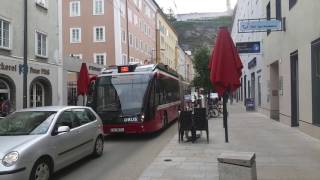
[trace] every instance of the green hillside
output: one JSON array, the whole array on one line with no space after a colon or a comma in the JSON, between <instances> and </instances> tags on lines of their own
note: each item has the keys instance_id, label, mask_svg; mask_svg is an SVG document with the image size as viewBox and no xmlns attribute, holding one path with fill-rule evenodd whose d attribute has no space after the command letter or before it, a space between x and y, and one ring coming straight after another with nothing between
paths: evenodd
<instances>
[{"instance_id":1,"label":"green hillside","mask_svg":"<svg viewBox=\"0 0 320 180\"><path fill-rule=\"evenodd\" d=\"M224 16L226 17L221 17L213 19L207 20L203 20L181 21L176 21L172 23L176 30L178 34L179 38L179 43L181 47L185 50L190 50L194 53L196 49L197 49L203 46L207 46L207 47L211 48L214 42L215 36L217 29L221 26L226 26L231 27L232 23L232 17L230 16Z\"/></svg>"}]
</instances>

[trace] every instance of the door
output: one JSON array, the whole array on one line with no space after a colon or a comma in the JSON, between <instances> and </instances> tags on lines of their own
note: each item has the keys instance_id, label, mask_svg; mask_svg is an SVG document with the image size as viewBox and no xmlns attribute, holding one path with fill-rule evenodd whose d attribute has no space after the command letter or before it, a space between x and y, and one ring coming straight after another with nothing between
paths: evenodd
<instances>
[{"instance_id":1,"label":"door","mask_svg":"<svg viewBox=\"0 0 320 180\"><path fill-rule=\"evenodd\" d=\"M258 106L261 107L261 76L258 76Z\"/></svg>"},{"instance_id":2,"label":"door","mask_svg":"<svg viewBox=\"0 0 320 180\"><path fill-rule=\"evenodd\" d=\"M62 112L58 118L58 119L55 125L54 131L55 133L59 126L69 126L70 128L70 132L59 134L57 134L53 133L53 144L55 148L56 159L57 168L60 168L65 166L75 161L79 155L79 148L78 148L81 141L78 137L78 130L76 129L77 125L74 123L75 117L72 111L71 110L67 110L63 112Z\"/></svg>"},{"instance_id":3,"label":"door","mask_svg":"<svg viewBox=\"0 0 320 180\"><path fill-rule=\"evenodd\" d=\"M319 109L320 105L320 64L320 39L319 39L312 43L312 115L313 123L319 125L320 123L320 113Z\"/></svg>"},{"instance_id":4,"label":"door","mask_svg":"<svg viewBox=\"0 0 320 180\"><path fill-rule=\"evenodd\" d=\"M279 92L279 65L278 61L277 61L270 65L270 87L271 91L270 108L270 118L276 120L280 120L280 113Z\"/></svg>"},{"instance_id":5,"label":"door","mask_svg":"<svg viewBox=\"0 0 320 180\"><path fill-rule=\"evenodd\" d=\"M92 153L94 145L98 127L97 121L94 115L88 109L82 108L76 108L78 109L73 109L73 111L75 115L75 122L80 125L74 129L78 131L77 138L81 140L80 141L78 145L79 147L80 155L79 153L79 158L88 154L88 153Z\"/></svg>"},{"instance_id":6,"label":"door","mask_svg":"<svg viewBox=\"0 0 320 180\"><path fill-rule=\"evenodd\" d=\"M255 96L255 73L252 73L251 76L251 98L253 98L254 100L255 103L255 99L256 99Z\"/></svg>"},{"instance_id":7,"label":"door","mask_svg":"<svg viewBox=\"0 0 320 180\"><path fill-rule=\"evenodd\" d=\"M31 85L30 94L30 107L39 107L44 106L44 88L42 84L37 82Z\"/></svg>"},{"instance_id":8,"label":"door","mask_svg":"<svg viewBox=\"0 0 320 180\"><path fill-rule=\"evenodd\" d=\"M298 76L298 50L290 55L291 71L291 126L294 127L299 126L299 93L298 89L299 85Z\"/></svg>"}]
</instances>

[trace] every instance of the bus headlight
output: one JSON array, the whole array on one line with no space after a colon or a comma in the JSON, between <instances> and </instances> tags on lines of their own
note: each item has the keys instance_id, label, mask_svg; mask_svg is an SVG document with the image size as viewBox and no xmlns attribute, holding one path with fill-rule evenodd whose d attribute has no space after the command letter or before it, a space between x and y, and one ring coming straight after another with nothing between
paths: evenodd
<instances>
[{"instance_id":1,"label":"bus headlight","mask_svg":"<svg viewBox=\"0 0 320 180\"><path fill-rule=\"evenodd\" d=\"M143 113L140 117L141 122L144 122L145 116Z\"/></svg>"}]
</instances>

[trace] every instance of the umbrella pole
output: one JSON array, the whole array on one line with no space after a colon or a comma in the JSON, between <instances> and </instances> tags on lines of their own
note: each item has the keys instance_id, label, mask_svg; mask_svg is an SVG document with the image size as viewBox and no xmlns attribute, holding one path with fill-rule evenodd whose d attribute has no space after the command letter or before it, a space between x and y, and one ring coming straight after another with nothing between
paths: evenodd
<instances>
[{"instance_id":1,"label":"umbrella pole","mask_svg":"<svg viewBox=\"0 0 320 180\"><path fill-rule=\"evenodd\" d=\"M228 125L227 118L228 114L227 109L228 93L228 91L226 91L223 96L223 123L225 130L225 142L228 143Z\"/></svg>"}]
</instances>

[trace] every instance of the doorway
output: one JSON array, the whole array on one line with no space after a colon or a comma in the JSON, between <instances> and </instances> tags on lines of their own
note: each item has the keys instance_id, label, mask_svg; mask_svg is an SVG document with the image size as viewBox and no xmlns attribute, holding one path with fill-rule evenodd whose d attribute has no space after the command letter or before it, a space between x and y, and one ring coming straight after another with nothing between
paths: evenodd
<instances>
[{"instance_id":1,"label":"doorway","mask_svg":"<svg viewBox=\"0 0 320 180\"><path fill-rule=\"evenodd\" d=\"M292 127L296 127L299 126L299 93L298 89L299 85L299 81L298 74L299 76L298 65L298 51L296 51L290 54L291 76L291 125Z\"/></svg>"},{"instance_id":2,"label":"doorway","mask_svg":"<svg viewBox=\"0 0 320 180\"><path fill-rule=\"evenodd\" d=\"M256 99L255 96L255 73L253 73L255 72L251 73L251 98L253 98L254 100L255 103L255 99Z\"/></svg>"},{"instance_id":3,"label":"doorway","mask_svg":"<svg viewBox=\"0 0 320 180\"><path fill-rule=\"evenodd\" d=\"M313 124L320 125L320 113L319 109L320 105L320 63L320 39L314 41L311 46L312 46L311 50L312 56L312 114Z\"/></svg>"},{"instance_id":4,"label":"doorway","mask_svg":"<svg viewBox=\"0 0 320 180\"><path fill-rule=\"evenodd\" d=\"M270 108L270 118L275 120L279 120L280 118L279 111L280 107L279 102L279 65L278 61L277 61L270 65L270 87L271 91Z\"/></svg>"},{"instance_id":5,"label":"doorway","mask_svg":"<svg viewBox=\"0 0 320 180\"><path fill-rule=\"evenodd\" d=\"M258 76L258 106L261 107L261 76Z\"/></svg>"}]
</instances>

